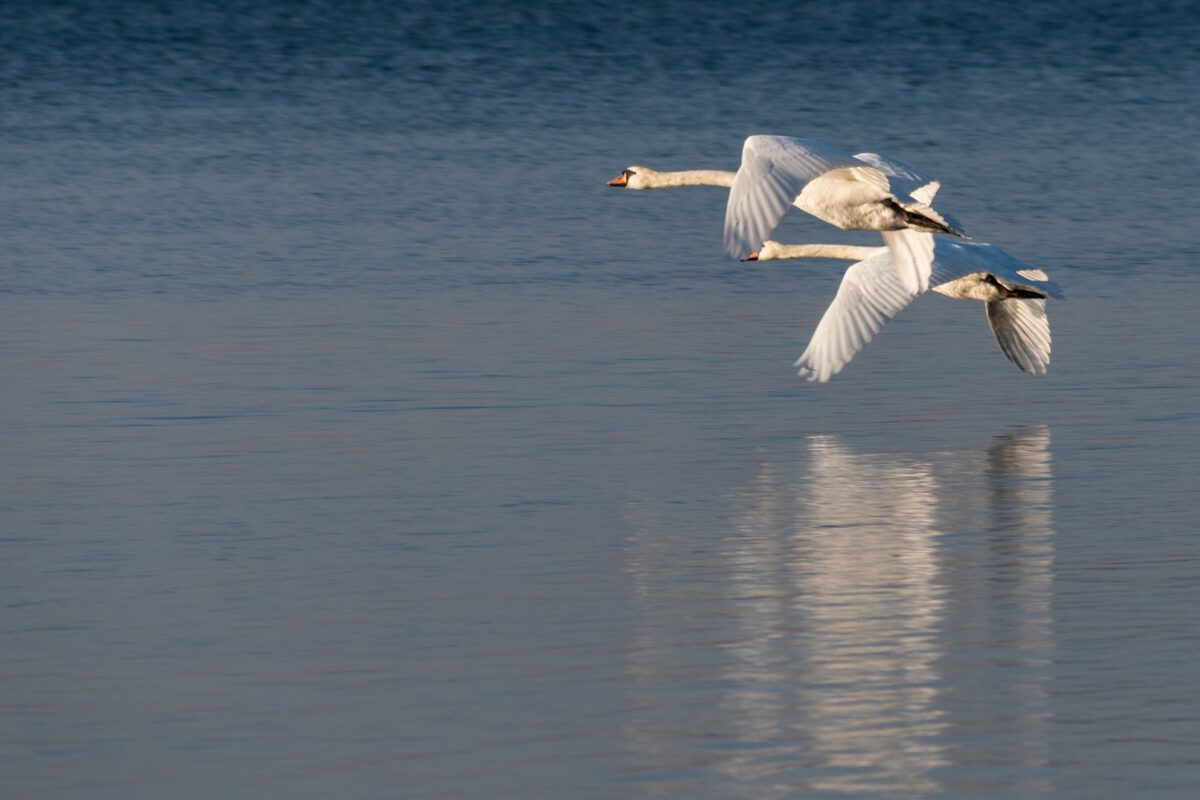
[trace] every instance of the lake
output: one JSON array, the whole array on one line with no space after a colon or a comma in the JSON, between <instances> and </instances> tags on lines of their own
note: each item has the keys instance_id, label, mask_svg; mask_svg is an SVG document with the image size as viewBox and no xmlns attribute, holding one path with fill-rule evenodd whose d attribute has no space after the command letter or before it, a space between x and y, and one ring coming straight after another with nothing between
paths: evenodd
<instances>
[{"instance_id":1,"label":"lake","mask_svg":"<svg viewBox=\"0 0 1200 800\"><path fill-rule=\"evenodd\" d=\"M210 2L8 3L0 11L0 150L4 228L0 387L1 795L25 798L460 798L1193 797L1200 788L1200 617L1200 279L1195 221L1200 15L1186 2L1022 5L716 3ZM1001 356L978 305L921 296L827 385L804 382L793 368L845 268L833 261L738 263L722 252L723 188L628 192L605 187L624 167L737 169L743 139L756 132L808 137L897 157L940 178L939 202L975 236L1045 269L1067 295L1048 306L1055 347L1047 376L1025 376ZM876 244L877 234L839 231L790 213L775 238Z\"/></svg>"}]
</instances>

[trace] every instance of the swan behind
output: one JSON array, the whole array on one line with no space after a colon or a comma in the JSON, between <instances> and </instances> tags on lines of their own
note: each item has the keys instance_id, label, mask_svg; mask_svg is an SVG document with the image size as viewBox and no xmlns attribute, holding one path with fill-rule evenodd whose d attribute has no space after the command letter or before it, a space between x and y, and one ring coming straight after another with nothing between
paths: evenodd
<instances>
[{"instance_id":1,"label":"swan behind","mask_svg":"<svg viewBox=\"0 0 1200 800\"><path fill-rule=\"evenodd\" d=\"M659 171L633 164L609 182L608 186L640 190L700 185L730 187L726 211L724 237L726 247L735 257L763 244L791 205L840 228L878 230L893 253L893 264L901 281L912 292L928 290L932 245L906 234L932 231L962 235L959 223L931 207L940 184L924 173L899 161L872 152L850 155L832 146L811 140L779 136L756 135L745 139L741 164L737 173L720 170Z\"/></svg>"},{"instance_id":2,"label":"swan behind","mask_svg":"<svg viewBox=\"0 0 1200 800\"><path fill-rule=\"evenodd\" d=\"M1003 354L1020 369L1030 374L1044 374L1050 361L1051 339L1045 307L1047 297L1063 299L1058 285L1048 279L1044 271L1017 260L995 245L940 239L932 247L932 290L955 299L984 301L988 324ZM855 248L837 245L783 245L769 240L760 251L749 255L746 260L767 260L810 257L863 258L848 268L835 297L823 315L805 351L795 363L801 376L823 383L842 370L882 327L916 298L897 280L890 248ZM930 234L913 234L934 239Z\"/></svg>"}]
</instances>

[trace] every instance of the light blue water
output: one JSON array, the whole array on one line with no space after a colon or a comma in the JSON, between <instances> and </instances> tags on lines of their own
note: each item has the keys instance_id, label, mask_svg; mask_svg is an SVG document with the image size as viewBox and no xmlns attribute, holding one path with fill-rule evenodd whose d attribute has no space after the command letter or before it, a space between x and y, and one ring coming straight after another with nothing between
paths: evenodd
<instances>
[{"instance_id":1,"label":"light blue water","mask_svg":"<svg viewBox=\"0 0 1200 800\"><path fill-rule=\"evenodd\" d=\"M1200 381L1196 226L1198 17L1188 4L1007 6L664 3L650 6L311 3L5 4L0 11L0 209L5 221L0 292L0 677L0 795L25 798L382 798L1192 797L1200 788L1197 591L1200 574ZM1069 298L1049 306L1055 354L1047 377L1024 376L1000 356L977 306L930 296L912 305L828 385L805 384L790 368L840 279L833 263L734 264L721 253L722 189L627 193L603 186L625 166L736 168L742 138L757 131L809 136L905 159L942 179L939 200L977 236L1047 269ZM785 220L780 240L874 241L799 218Z\"/></svg>"}]
</instances>

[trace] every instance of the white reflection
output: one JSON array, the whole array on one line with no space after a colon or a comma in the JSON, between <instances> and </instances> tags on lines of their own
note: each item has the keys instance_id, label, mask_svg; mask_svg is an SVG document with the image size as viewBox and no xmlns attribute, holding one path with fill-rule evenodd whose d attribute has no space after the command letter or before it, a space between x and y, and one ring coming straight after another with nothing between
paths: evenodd
<instances>
[{"instance_id":1,"label":"white reflection","mask_svg":"<svg viewBox=\"0 0 1200 800\"><path fill-rule=\"evenodd\" d=\"M944 692L946 702L965 721L1005 720L1006 736L991 739L989 757L994 763L1009 765L1015 787L1028 794L1053 791L1047 766L1050 710L1048 667L1053 657L1052 582L1053 557L1052 472L1049 430L1036 426L1000 436L987 451L983 476L986 530L955 538L955 546L945 548L944 567L956 608L947 625L948 667L957 673L968 669L993 677L983 692L976 685L957 681ZM954 741L951 758L956 762L971 760L970 744Z\"/></svg>"},{"instance_id":2,"label":"white reflection","mask_svg":"<svg viewBox=\"0 0 1200 800\"><path fill-rule=\"evenodd\" d=\"M1048 704L1044 668L1053 647L1050 620L1052 537L1049 431L1039 426L998 437L987 450L907 455L856 452L834 437L811 437L797 466L764 462L754 480L730 499L727 534L710 576L719 569L718 586L693 579L702 567L682 564L673 544L641 509L629 555L636 602L643 610L628 662L632 680L660 687L697 658L694 651L705 646L673 626L670 617L706 603L705 614L721 621L720 630L707 633L720 658L698 657L713 670L706 680L716 687L716 714L696 712L695 733L728 744L706 753L704 767L732 780L772 786L781 792L878 793L903 796L956 788L943 767L978 763L978 738L957 735L991 725L1002 714L1004 735L991 739L989 754L1012 766L1006 788L1033 791L1051 788L1027 768L1045 765ZM670 753L681 744L664 739L662 724L627 728L632 741L649 763L671 762ZM995 663L1016 658L1017 669L1005 674Z\"/></svg>"},{"instance_id":3,"label":"white reflection","mask_svg":"<svg viewBox=\"0 0 1200 800\"><path fill-rule=\"evenodd\" d=\"M750 597L764 573L786 588L787 607L774 618L753 603L738 605L748 634L733 651L739 657L730 670L732 689L727 698L733 717L743 725L742 737L802 740L810 760L821 767L804 785L818 791L863 791L883 788L914 793L936 788L924 775L944 762L937 738L944 726L935 704L939 649L937 633L944 603L935 548L937 485L931 464L911 459L855 453L830 436L808 440L808 473L790 485L767 486L761 474L754 490L745 494L747 509L739 516L736 541L742 544L730 577L736 597ZM778 676L792 685L784 708L761 701L745 679L753 674L757 681L772 663L787 670ZM782 542L787 551L774 562L753 560L764 530ZM770 514L781 496L794 498L788 516ZM784 637L764 636L763 624L796 632ZM725 767L743 776L750 764L732 762Z\"/></svg>"}]
</instances>

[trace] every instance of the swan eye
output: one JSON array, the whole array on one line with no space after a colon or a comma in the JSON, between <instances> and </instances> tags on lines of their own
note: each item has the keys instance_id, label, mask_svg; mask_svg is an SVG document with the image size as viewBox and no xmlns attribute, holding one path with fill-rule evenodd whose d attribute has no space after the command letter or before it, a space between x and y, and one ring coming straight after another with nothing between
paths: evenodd
<instances>
[{"instance_id":1,"label":"swan eye","mask_svg":"<svg viewBox=\"0 0 1200 800\"><path fill-rule=\"evenodd\" d=\"M627 178L628 178L636 174L632 169L626 169L622 171L622 175Z\"/></svg>"}]
</instances>

